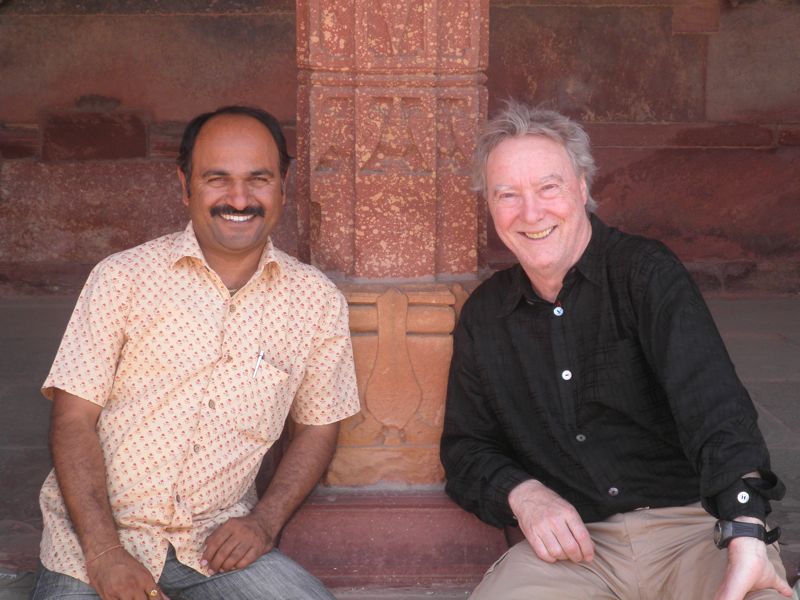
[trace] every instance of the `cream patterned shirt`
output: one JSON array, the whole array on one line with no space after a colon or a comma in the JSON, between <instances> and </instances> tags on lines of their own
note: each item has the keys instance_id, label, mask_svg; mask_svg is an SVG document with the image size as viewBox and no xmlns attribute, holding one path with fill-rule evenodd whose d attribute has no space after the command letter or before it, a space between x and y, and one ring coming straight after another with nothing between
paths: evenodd
<instances>
[{"instance_id":1,"label":"cream patterned shirt","mask_svg":"<svg viewBox=\"0 0 800 600\"><path fill-rule=\"evenodd\" d=\"M104 259L92 272L80 296L43 389L50 400L56 387L102 406L97 429L106 464L108 494L123 546L159 579L170 542L181 562L203 573L200 561L205 538L228 518L248 514L255 503L254 479L264 454L279 437L288 413L298 423L321 425L337 421L359 412L359 408L345 298L322 273L267 245L253 277L232 297L219 277L206 264L190 223L185 231L168 235ZM45 523L40 557L47 568L88 582L83 554L67 513L54 473L49 474L39 498Z\"/></svg>"}]
</instances>

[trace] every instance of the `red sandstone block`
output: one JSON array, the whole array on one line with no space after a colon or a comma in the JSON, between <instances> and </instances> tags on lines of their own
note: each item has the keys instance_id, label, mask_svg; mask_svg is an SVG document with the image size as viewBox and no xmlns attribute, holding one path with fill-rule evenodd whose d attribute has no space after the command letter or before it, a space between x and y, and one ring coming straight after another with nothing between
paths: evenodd
<instances>
[{"instance_id":1,"label":"red sandstone block","mask_svg":"<svg viewBox=\"0 0 800 600\"><path fill-rule=\"evenodd\" d=\"M610 224L664 241L685 261L714 260L724 261L745 260L785 262L795 260L800 250L800 240L797 235L798 209L796 200L800 195L800 180L796 177L800 167L800 148L756 149L648 149L600 148L596 157L601 170L592 192L600 204L599 214Z\"/></svg>"},{"instance_id":2,"label":"red sandstone block","mask_svg":"<svg viewBox=\"0 0 800 600\"><path fill-rule=\"evenodd\" d=\"M14 159L35 157L39 153L40 140L38 126L30 124L31 125L6 125L0 126L0 158L5 159Z\"/></svg>"},{"instance_id":3,"label":"red sandstone block","mask_svg":"<svg viewBox=\"0 0 800 600\"><path fill-rule=\"evenodd\" d=\"M537 104L543 103L586 121L604 122L625 121L633 122L664 121L692 122L704 117L705 108L705 69L706 39L702 36L673 36L670 17L672 9L666 6L596 6L589 10L575 5L553 6L498 6L493 3L491 7L488 85L491 101L490 114L499 108L503 99L509 96Z\"/></svg>"},{"instance_id":4,"label":"red sandstone block","mask_svg":"<svg viewBox=\"0 0 800 600\"><path fill-rule=\"evenodd\" d=\"M797 65L797 58L800 54L800 14L795 3L740 2L736 8L722 11L719 32L708 38L706 96L706 117L713 121L749 121L765 123L800 123L800 104L797 93L800 88L800 70Z\"/></svg>"},{"instance_id":5,"label":"red sandstone block","mask_svg":"<svg viewBox=\"0 0 800 600\"><path fill-rule=\"evenodd\" d=\"M294 119L296 108L297 69L295 59L295 17L290 10L273 10L262 0L258 12L245 14L194 14L181 10L156 17L140 14L88 15L65 16L56 10L53 16L5 15L6 10L24 3L4 3L0 27L2 43L2 71L0 87L0 121L35 122L40 112L51 107L70 107L78 98L90 94L118 99L124 110L147 110L155 121L186 121L201 112L235 102L265 107L282 120ZM197 2L198 12L207 13L199 5L216 6L223 13L226 2ZM162 0L160 13L167 12L170 2ZM60 2L64 10L73 2ZM98 0L95 4L100 9L104 3ZM142 0L136 4L141 7L148 3Z\"/></svg>"},{"instance_id":6,"label":"red sandstone block","mask_svg":"<svg viewBox=\"0 0 800 600\"><path fill-rule=\"evenodd\" d=\"M139 158L147 156L147 133L145 124L138 115L124 113L76 112L53 115L48 118L44 126L42 156L44 160L85 160Z\"/></svg>"},{"instance_id":7,"label":"red sandstone block","mask_svg":"<svg viewBox=\"0 0 800 600\"><path fill-rule=\"evenodd\" d=\"M5 208L0 213L0 262L18 263L93 264L110 254L184 227L189 217L180 199L180 190L173 160L158 161L129 160L123 161L46 163L33 161L6 161L0 167L0 188ZM287 202L281 222L274 232L275 244L292 253L296 247L296 218L290 181L287 190Z\"/></svg>"},{"instance_id":8,"label":"red sandstone block","mask_svg":"<svg viewBox=\"0 0 800 600\"><path fill-rule=\"evenodd\" d=\"M186 123L174 121L168 121L151 124L149 130L149 155L152 157L162 157L176 159L178 155L182 133L185 127Z\"/></svg>"},{"instance_id":9,"label":"red sandstone block","mask_svg":"<svg viewBox=\"0 0 800 600\"><path fill-rule=\"evenodd\" d=\"M585 125L594 148L605 147L770 147L774 145L774 133L772 128L758 125L742 124L642 123L604 123Z\"/></svg>"},{"instance_id":10,"label":"red sandstone block","mask_svg":"<svg viewBox=\"0 0 800 600\"><path fill-rule=\"evenodd\" d=\"M433 583L476 583L485 571L507 548L502 532L483 523L457 506L441 492L404 494L400 493L360 492L337 493L331 490L319 490L298 512L288 524L280 542L280 548L328 584L336 586L352 586L379 583L383 585L429 585Z\"/></svg>"},{"instance_id":11,"label":"red sandstone block","mask_svg":"<svg viewBox=\"0 0 800 600\"><path fill-rule=\"evenodd\" d=\"M4 12L8 14L46 15L149 14L176 14L199 13L214 14L261 13L283 11L293 11L295 7L295 0L271 0L267 3L262 0L218 0L212 3L205 0L26 0L22 2L7 3Z\"/></svg>"},{"instance_id":12,"label":"red sandstone block","mask_svg":"<svg viewBox=\"0 0 800 600\"><path fill-rule=\"evenodd\" d=\"M778 144L782 146L800 146L800 127L783 126L779 130Z\"/></svg>"},{"instance_id":13,"label":"red sandstone block","mask_svg":"<svg viewBox=\"0 0 800 600\"><path fill-rule=\"evenodd\" d=\"M2 262L0 266L0 294L15 294L36 295L44 293L63 294L77 294L83 286L91 269L95 265L70 262Z\"/></svg>"},{"instance_id":14,"label":"red sandstone block","mask_svg":"<svg viewBox=\"0 0 800 600\"><path fill-rule=\"evenodd\" d=\"M0 184L5 202L0 215L0 262L31 263L68 263L93 264L109 254L135 245L162 234L182 228L186 222L186 212L180 200L180 191L172 162L143 161L68 162L48 163L29 161L5 161L0 170Z\"/></svg>"},{"instance_id":15,"label":"red sandstone block","mask_svg":"<svg viewBox=\"0 0 800 600\"><path fill-rule=\"evenodd\" d=\"M720 10L719 3L711 6L678 6L673 9L672 21L673 33L681 34L715 33L719 30Z\"/></svg>"}]
</instances>

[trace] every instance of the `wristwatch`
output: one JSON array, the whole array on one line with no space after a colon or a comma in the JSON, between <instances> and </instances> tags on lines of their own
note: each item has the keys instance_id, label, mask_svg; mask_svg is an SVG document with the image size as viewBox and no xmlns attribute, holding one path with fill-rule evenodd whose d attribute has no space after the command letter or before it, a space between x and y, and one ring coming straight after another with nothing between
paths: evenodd
<instances>
[{"instance_id":1,"label":"wristwatch","mask_svg":"<svg viewBox=\"0 0 800 600\"><path fill-rule=\"evenodd\" d=\"M775 542L779 539L781 532L779 526L767 532L765 527L759 524L744 522L722 520L718 520L715 525L714 540L718 548L722 549L727 547L732 539L739 537L752 537L760 540L769 545Z\"/></svg>"}]
</instances>

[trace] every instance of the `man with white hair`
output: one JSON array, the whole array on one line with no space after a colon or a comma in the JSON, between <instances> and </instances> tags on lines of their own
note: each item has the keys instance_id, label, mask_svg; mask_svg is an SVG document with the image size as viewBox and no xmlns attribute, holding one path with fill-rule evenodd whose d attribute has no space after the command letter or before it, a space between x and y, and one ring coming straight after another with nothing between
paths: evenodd
<instances>
[{"instance_id":1,"label":"man with white hair","mask_svg":"<svg viewBox=\"0 0 800 600\"><path fill-rule=\"evenodd\" d=\"M742 600L791 596L775 543L780 531L764 526L771 500L781 499L785 488L773 472L751 399L737 377L705 302L683 265L663 244L608 227L593 214L590 185L596 168L584 129L563 115L513 103L488 123L476 146L475 187L484 193L498 234L520 263L484 281L465 304L455 334L441 451L450 497L491 525L518 528L525 537L491 567L471 597L477 600L623 598Z\"/></svg>"}]
</instances>

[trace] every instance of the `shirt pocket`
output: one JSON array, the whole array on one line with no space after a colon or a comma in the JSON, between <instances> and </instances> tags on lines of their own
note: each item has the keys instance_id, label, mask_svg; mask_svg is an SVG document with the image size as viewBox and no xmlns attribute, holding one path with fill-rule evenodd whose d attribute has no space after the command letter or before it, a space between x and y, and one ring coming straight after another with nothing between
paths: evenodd
<instances>
[{"instance_id":1,"label":"shirt pocket","mask_svg":"<svg viewBox=\"0 0 800 600\"><path fill-rule=\"evenodd\" d=\"M246 436L255 441L263 443L271 443L279 438L291 405L292 395L290 388L290 374L262 359L254 373L249 377L242 409L239 413L239 429Z\"/></svg>"},{"instance_id":2,"label":"shirt pocket","mask_svg":"<svg viewBox=\"0 0 800 600\"><path fill-rule=\"evenodd\" d=\"M642 401L650 395L649 390L655 381L637 339L627 338L596 346L583 356L581 362L584 366L581 381L580 403L584 418L592 418L599 409L608 408L627 413L633 410L642 410Z\"/></svg>"}]
</instances>

